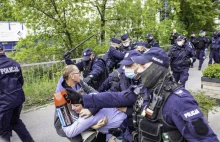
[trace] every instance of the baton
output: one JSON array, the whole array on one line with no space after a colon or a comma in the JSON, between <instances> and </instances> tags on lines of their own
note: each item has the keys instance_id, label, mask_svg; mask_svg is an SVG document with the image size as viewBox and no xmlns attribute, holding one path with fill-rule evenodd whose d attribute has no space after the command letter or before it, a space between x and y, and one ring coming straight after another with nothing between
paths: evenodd
<instances>
[{"instance_id":1,"label":"baton","mask_svg":"<svg viewBox=\"0 0 220 142\"><path fill-rule=\"evenodd\" d=\"M94 34L90 36L77 45L69 51L67 51L68 54L65 53L64 56L64 58L67 56L77 48L84 43L94 36Z\"/></svg>"}]
</instances>

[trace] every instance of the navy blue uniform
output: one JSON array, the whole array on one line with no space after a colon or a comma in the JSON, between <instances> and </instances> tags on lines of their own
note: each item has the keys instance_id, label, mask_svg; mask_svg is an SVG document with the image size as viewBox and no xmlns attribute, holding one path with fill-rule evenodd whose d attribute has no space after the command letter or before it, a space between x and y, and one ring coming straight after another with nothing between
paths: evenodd
<instances>
[{"instance_id":1,"label":"navy blue uniform","mask_svg":"<svg viewBox=\"0 0 220 142\"><path fill-rule=\"evenodd\" d=\"M83 77L86 78L88 76L92 76L92 78L91 82L88 82L88 86L89 85L95 89L99 89L98 88L103 82L106 78L107 77L106 72L106 65L104 60L100 58L98 58L97 56L92 60L91 60L88 62L83 61L76 64L76 65L80 71L83 71Z\"/></svg>"},{"instance_id":2,"label":"navy blue uniform","mask_svg":"<svg viewBox=\"0 0 220 142\"><path fill-rule=\"evenodd\" d=\"M125 53L119 52L121 51L111 46L104 56L104 60L106 61L106 66L109 72L109 73L113 71L114 68L117 68L118 63L124 58Z\"/></svg>"},{"instance_id":3,"label":"navy blue uniform","mask_svg":"<svg viewBox=\"0 0 220 142\"><path fill-rule=\"evenodd\" d=\"M206 48L208 44L207 45L208 41L206 37L197 36L199 37L196 37L196 42L195 46L196 52L196 57L199 61L199 69L201 69L203 62L205 58L205 48Z\"/></svg>"},{"instance_id":4,"label":"navy blue uniform","mask_svg":"<svg viewBox=\"0 0 220 142\"><path fill-rule=\"evenodd\" d=\"M153 39L149 40L148 38L147 43L147 48L156 47L160 47L158 41L157 43L155 39Z\"/></svg>"},{"instance_id":5,"label":"navy blue uniform","mask_svg":"<svg viewBox=\"0 0 220 142\"><path fill-rule=\"evenodd\" d=\"M179 81L185 86L185 84L188 79L189 73L188 75L189 68L191 64L191 63L195 62L196 59L193 51L191 47L187 46L187 44L186 44L182 47L177 46L179 45L174 45L172 46L168 55L170 58L170 64L172 72L176 82L180 82Z\"/></svg>"},{"instance_id":6,"label":"navy blue uniform","mask_svg":"<svg viewBox=\"0 0 220 142\"><path fill-rule=\"evenodd\" d=\"M178 33L173 34L172 32L170 36L171 45L172 45L176 43L176 40L179 35Z\"/></svg>"},{"instance_id":7,"label":"navy blue uniform","mask_svg":"<svg viewBox=\"0 0 220 142\"><path fill-rule=\"evenodd\" d=\"M167 100L164 106L162 111L162 115L165 121L170 125L177 128L188 142L197 142L195 141L204 142L210 141L215 142L219 142L219 141L213 131L209 126L198 106L198 104L193 97L188 91L183 88L180 88L173 92ZM83 98L84 106L88 108L93 107L103 108L110 107L115 107L132 106L135 102L137 98L137 95L133 94L128 88L128 90L121 92L117 93L111 92L106 92L95 95L96 94L83 95ZM194 122L196 122L197 121L202 121L206 124L207 128L206 133L199 135L198 128L196 130L196 128ZM145 99L146 103L149 99Z\"/></svg>"},{"instance_id":8,"label":"navy blue uniform","mask_svg":"<svg viewBox=\"0 0 220 142\"><path fill-rule=\"evenodd\" d=\"M121 45L119 49L122 53L125 53L131 50L134 50L135 48L135 44L131 43L130 44L130 45L126 47L126 46Z\"/></svg>"},{"instance_id":9,"label":"navy blue uniform","mask_svg":"<svg viewBox=\"0 0 220 142\"><path fill-rule=\"evenodd\" d=\"M20 120L20 114L22 107L22 105L25 100L25 98L24 93L22 88L23 84L24 83L20 66L17 62L11 59L6 57L4 53L0 53L0 85L1 83L0 92L0 138L2 138L6 140L6 141L10 141L10 135L12 130L14 130L19 136L22 141L26 141L31 142L32 138L29 133L25 127L24 123Z\"/></svg>"},{"instance_id":10,"label":"navy blue uniform","mask_svg":"<svg viewBox=\"0 0 220 142\"><path fill-rule=\"evenodd\" d=\"M209 59L209 64L212 64L212 60L213 58L215 63L220 63L220 57L219 59L220 55L219 57L220 52L219 54L220 46L220 38L218 37L212 37L210 42L211 42L210 50Z\"/></svg>"}]
</instances>

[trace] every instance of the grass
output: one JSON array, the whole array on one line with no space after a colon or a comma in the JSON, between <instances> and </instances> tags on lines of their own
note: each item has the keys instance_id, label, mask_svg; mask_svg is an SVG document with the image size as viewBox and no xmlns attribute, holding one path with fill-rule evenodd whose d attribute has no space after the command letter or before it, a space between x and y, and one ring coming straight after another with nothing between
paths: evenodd
<instances>
[{"instance_id":1,"label":"grass","mask_svg":"<svg viewBox=\"0 0 220 142\"><path fill-rule=\"evenodd\" d=\"M52 80L44 79L38 80L34 82L30 83L25 83L24 87L23 87L25 94L26 99L23 105L23 109L25 109L26 110L31 108L34 107L50 103L51 101L52 103L52 98L56 88L59 78L55 78Z\"/></svg>"}]
</instances>

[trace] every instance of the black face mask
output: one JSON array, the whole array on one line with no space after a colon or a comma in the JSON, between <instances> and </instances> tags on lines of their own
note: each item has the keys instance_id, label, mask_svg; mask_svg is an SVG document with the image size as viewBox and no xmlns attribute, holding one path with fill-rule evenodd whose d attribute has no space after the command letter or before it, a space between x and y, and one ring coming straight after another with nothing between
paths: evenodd
<instances>
[{"instance_id":1,"label":"black face mask","mask_svg":"<svg viewBox=\"0 0 220 142\"><path fill-rule=\"evenodd\" d=\"M151 42L153 40L151 39L147 39L147 42Z\"/></svg>"},{"instance_id":2,"label":"black face mask","mask_svg":"<svg viewBox=\"0 0 220 142\"><path fill-rule=\"evenodd\" d=\"M154 63L152 63L145 71L141 73L141 78L143 87L146 88L150 89L154 88L155 85L162 79L163 79L163 76L165 72L168 69L160 65L158 65Z\"/></svg>"}]
</instances>

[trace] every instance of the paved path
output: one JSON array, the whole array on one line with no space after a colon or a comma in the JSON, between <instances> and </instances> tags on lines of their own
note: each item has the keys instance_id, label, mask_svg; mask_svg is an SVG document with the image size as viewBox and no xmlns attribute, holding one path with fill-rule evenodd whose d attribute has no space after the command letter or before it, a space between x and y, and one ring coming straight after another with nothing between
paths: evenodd
<instances>
[{"instance_id":1,"label":"paved path","mask_svg":"<svg viewBox=\"0 0 220 142\"><path fill-rule=\"evenodd\" d=\"M53 126L54 106L51 104L47 106L36 110L21 114L21 118L25 124L36 142L68 142L68 140L57 135ZM202 74L201 71L198 71L198 61L194 64L194 68L190 69L190 73L189 80L186 85L187 90L188 89L195 90L200 89L201 83L201 78ZM209 114L209 121L211 126L220 139L220 125L219 121L220 115L220 108L217 108L218 112L214 114L210 113ZM13 132L12 142L20 142L20 140L17 135ZM207 60L206 58L205 63L203 68L207 66Z\"/></svg>"}]
</instances>

